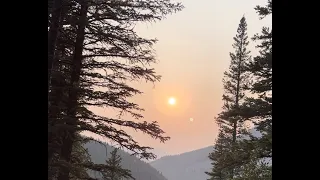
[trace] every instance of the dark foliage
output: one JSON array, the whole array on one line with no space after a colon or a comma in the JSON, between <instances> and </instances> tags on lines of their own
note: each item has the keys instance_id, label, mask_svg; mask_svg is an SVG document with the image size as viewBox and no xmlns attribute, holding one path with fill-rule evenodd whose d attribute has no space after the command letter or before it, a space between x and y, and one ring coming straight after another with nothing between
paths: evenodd
<instances>
[{"instance_id":1,"label":"dark foliage","mask_svg":"<svg viewBox=\"0 0 320 180\"><path fill-rule=\"evenodd\" d=\"M168 0L128 1L113 0L109 1L101 0L50 0L48 4L48 38L56 40L48 43L49 96L48 127L48 162L50 167L58 166L59 170L58 180L67 180L73 175L72 167L83 167L89 169L101 170L109 167L105 165L95 165L89 162L83 163L72 163L72 151L76 138L76 134L86 131L105 137L132 151L141 158L155 158L154 154L149 152L151 147L142 146L134 140L132 136L117 127L122 126L141 131L162 142L169 139L160 128L156 122L136 121L144 117L139 112L144 110L136 104L129 101L129 97L143 93L127 83L131 81L145 80L153 83L161 79L149 65L156 62L152 47L156 40L143 38L136 34L133 27L139 22L150 22L163 19L167 15L179 11L184 7L179 3L172 3ZM112 108L120 113L117 118L99 116L91 111L92 107L99 107ZM132 119L122 119L124 113L131 115Z\"/></svg>"},{"instance_id":2,"label":"dark foliage","mask_svg":"<svg viewBox=\"0 0 320 180\"><path fill-rule=\"evenodd\" d=\"M245 17L242 17L238 28L236 37L233 38L234 40L233 48L235 49L235 53L230 53L231 62L228 72L225 72L225 77L223 80L224 88L225 92L223 96L224 105L222 111L216 120L220 128L214 151L208 156L212 161L213 168L211 172L207 172L211 179L225 179L232 178L236 175L236 170L241 163L239 161L239 157L236 156L238 149L237 139L246 133L244 126L244 118L240 114L240 107L242 104L245 97L245 91L249 85L248 76L246 69L246 65L251 58L247 49L249 43L247 33L247 25Z\"/></svg>"}]
</instances>

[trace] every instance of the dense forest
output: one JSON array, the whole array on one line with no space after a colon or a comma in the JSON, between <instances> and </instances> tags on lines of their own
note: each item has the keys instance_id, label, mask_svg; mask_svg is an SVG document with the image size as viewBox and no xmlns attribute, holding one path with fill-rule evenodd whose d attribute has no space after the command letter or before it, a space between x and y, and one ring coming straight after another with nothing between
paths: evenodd
<instances>
[{"instance_id":1,"label":"dense forest","mask_svg":"<svg viewBox=\"0 0 320 180\"><path fill-rule=\"evenodd\" d=\"M242 180L272 180L272 163L270 160L272 157L272 30L267 27L263 27L261 33L254 35L251 40L258 42L259 55L252 58L248 49L249 39L247 33L247 25L245 17L242 17L239 24L233 46L234 52L230 53L230 57L231 61L229 69L225 74L223 81L224 89L223 99L224 103L223 110L215 120L219 126L219 132L213 152L208 156L212 161L212 170L205 173L210 176L210 180L227 180L231 179ZM268 0L267 5L262 7L258 5L255 9L261 19L272 14L272 0ZM251 134L246 126L248 122L252 123L254 128L261 134L260 138Z\"/></svg>"},{"instance_id":2,"label":"dense forest","mask_svg":"<svg viewBox=\"0 0 320 180\"><path fill-rule=\"evenodd\" d=\"M134 27L138 22L154 22L162 20L168 15L182 10L183 6L179 3L174 3L169 0L133 0L129 1L115 0L48 0L48 179L66 180L75 179L96 179L88 175L87 171L98 171L104 174L105 179L109 178L108 173L116 172L123 177L131 177L130 173L119 166L112 166L108 164L97 164L91 161L90 157L83 144L93 139L80 135L85 131L113 141L117 145L128 149L140 158L151 159L156 157L150 151L151 147L142 146L129 134L122 130L119 126L130 128L140 131L162 142L170 140L156 122L142 121L141 109L138 104L127 100L134 95L143 93L136 88L129 86L127 82L142 80L152 82L159 81L160 77L150 65L156 62L152 46L156 43L156 39L149 39L141 37L135 32ZM92 111L92 107L106 107L115 109L120 113L119 118L103 117L96 114ZM125 113L131 115L132 119L123 119L120 115Z\"/></svg>"}]
</instances>

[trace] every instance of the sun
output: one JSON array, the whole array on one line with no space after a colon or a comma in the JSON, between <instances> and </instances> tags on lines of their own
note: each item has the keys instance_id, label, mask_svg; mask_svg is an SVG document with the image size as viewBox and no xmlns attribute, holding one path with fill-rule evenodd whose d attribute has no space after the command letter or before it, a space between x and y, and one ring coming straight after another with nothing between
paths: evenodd
<instances>
[{"instance_id":1,"label":"sun","mask_svg":"<svg viewBox=\"0 0 320 180\"><path fill-rule=\"evenodd\" d=\"M172 98L169 98L168 103L171 105L175 105L176 103L176 99L174 97L170 97Z\"/></svg>"}]
</instances>

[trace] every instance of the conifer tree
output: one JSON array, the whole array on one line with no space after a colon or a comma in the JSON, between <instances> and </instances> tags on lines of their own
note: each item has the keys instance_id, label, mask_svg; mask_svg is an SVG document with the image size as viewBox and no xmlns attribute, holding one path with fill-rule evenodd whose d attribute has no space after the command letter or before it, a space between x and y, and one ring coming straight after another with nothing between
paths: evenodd
<instances>
[{"instance_id":1,"label":"conifer tree","mask_svg":"<svg viewBox=\"0 0 320 180\"><path fill-rule=\"evenodd\" d=\"M214 151L208 156L213 162L213 168L211 172L206 173L213 179L232 179L236 174L235 169L239 166L238 157L236 157L237 146L237 140L245 131L243 122L244 120L240 115L240 107L245 96L245 90L248 85L248 73L245 71L246 65L250 58L250 51L246 50L249 43L247 33L247 25L245 17L243 16L240 21L237 31L237 35L233 38L234 40L233 48L235 49L235 53L230 53L231 63L228 71L224 73L225 75L223 81L225 93L224 92L223 99L224 103L223 110L216 119L216 121L219 126L219 134L216 142Z\"/></svg>"},{"instance_id":2,"label":"conifer tree","mask_svg":"<svg viewBox=\"0 0 320 180\"><path fill-rule=\"evenodd\" d=\"M262 27L262 33L254 35L253 40L262 42L256 47L260 50L258 56L254 57L254 59L247 64L247 71L251 73L253 77L253 83L249 88L250 91L258 97L246 98L246 99L241 108L242 116L251 120L254 124L256 129L261 133L261 137L257 137L251 136L251 140L244 140L241 142L242 146L241 146L244 151L249 152L246 157L247 159L246 164L243 165L241 175L238 179L244 180L249 179L255 179L272 180L272 165L270 160L272 157L272 31L267 27ZM268 0L266 7L257 6L255 9L260 17L260 19L272 14L272 0Z\"/></svg>"},{"instance_id":3,"label":"conifer tree","mask_svg":"<svg viewBox=\"0 0 320 180\"><path fill-rule=\"evenodd\" d=\"M229 132L229 137L227 136L228 134L221 131L220 131L214 147L214 151L208 155L210 156L209 157L212 161L211 165L213 166L211 172L206 172L206 174L210 176L210 180L224 180L230 175L229 173L231 169L227 169L227 168L223 162L227 162L228 158L227 156L232 152L230 152L230 148L232 147L232 138Z\"/></svg>"},{"instance_id":4,"label":"conifer tree","mask_svg":"<svg viewBox=\"0 0 320 180\"><path fill-rule=\"evenodd\" d=\"M113 148L115 149L111 152L110 153L111 157L107 160L106 161L106 166L107 164L110 168L107 171L102 173L103 177L104 180L119 180L131 178L133 179L131 175L130 170L122 169L121 164L122 159L120 155L117 154L117 148Z\"/></svg>"},{"instance_id":5,"label":"conifer tree","mask_svg":"<svg viewBox=\"0 0 320 180\"><path fill-rule=\"evenodd\" d=\"M50 101L49 112L49 119L48 126L49 134L48 138L49 152L48 158L58 156L60 167L58 180L69 180L72 164L72 152L75 134L85 131L89 131L101 136L108 138L122 146L129 149L142 158L155 158L154 154L147 151L152 147L141 146L126 132L115 127L124 126L139 130L162 142L168 140L156 122L138 122L134 120L143 118L139 112L144 110L136 104L128 101L128 97L142 93L137 89L127 85L128 81L146 80L152 82L158 81L161 77L156 75L153 68L148 68L149 64L155 63L152 46L157 40L138 37L133 28L137 22L161 20L167 15L182 9L182 5L178 3L171 3L170 0L130 1L80 0L76 1L68 0L62 17L58 43L55 49L55 57L58 63L56 68L59 75L58 81L63 83L51 84ZM123 119L121 115L117 118L98 116L89 110L94 106L118 109L120 114L126 113L131 115L133 119ZM102 170L108 166L97 165L85 163L86 168L97 170ZM61 89L63 93L55 93Z\"/></svg>"},{"instance_id":6,"label":"conifer tree","mask_svg":"<svg viewBox=\"0 0 320 180\"><path fill-rule=\"evenodd\" d=\"M71 8L75 6L75 2L71 0L64 0L61 9L61 13L55 48L54 49L54 54L53 61L50 73L50 79L48 95L48 163L51 163L52 157L59 153L61 144L62 130L58 124L65 124L64 117L66 113L66 105L68 98L68 90L70 78L70 59L72 55L74 47L74 34L69 31L74 29L66 19L69 19L72 10ZM48 0L48 12L49 16L48 21L49 26L51 23L51 14L52 8L50 8L50 1L54 3L54 0Z\"/></svg>"},{"instance_id":7,"label":"conifer tree","mask_svg":"<svg viewBox=\"0 0 320 180\"><path fill-rule=\"evenodd\" d=\"M259 157L264 158L266 157L271 158L272 156L272 31L267 27L262 27L262 34L256 34L253 38L253 40L262 42L256 47L260 49L259 55L255 57L252 61L248 63L248 71L253 74L254 79L254 83L249 87L250 91L258 96L258 98L247 98L242 108L243 116L250 118L255 125L257 130L261 132L262 136L261 138L252 137L252 141L256 143L255 149L257 149L260 151L258 155ZM257 6L256 9L261 18L272 14L272 2L273 1L269 0L266 7Z\"/></svg>"},{"instance_id":8,"label":"conifer tree","mask_svg":"<svg viewBox=\"0 0 320 180\"><path fill-rule=\"evenodd\" d=\"M245 165L241 167L241 171L240 176L236 177L235 180L272 180L272 167L266 162L260 162L255 159L250 159Z\"/></svg>"}]
</instances>

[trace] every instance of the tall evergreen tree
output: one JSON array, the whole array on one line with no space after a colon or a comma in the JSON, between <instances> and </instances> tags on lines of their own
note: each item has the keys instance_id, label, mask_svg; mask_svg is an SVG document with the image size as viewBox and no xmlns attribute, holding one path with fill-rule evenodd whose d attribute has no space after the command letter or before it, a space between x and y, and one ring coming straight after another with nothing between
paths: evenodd
<instances>
[{"instance_id":1,"label":"tall evergreen tree","mask_svg":"<svg viewBox=\"0 0 320 180\"><path fill-rule=\"evenodd\" d=\"M258 96L257 98L247 98L242 108L243 116L250 118L255 125L257 130L261 132L262 136L261 138L256 138L252 137L253 142L257 143L255 148L260 151L259 155L261 158L266 157L272 158L272 30L267 27L262 27L262 34L256 34L252 39L256 41L261 41L261 43L256 47L260 49L259 55L255 57L252 61L248 63L248 71L251 72L254 78L254 82L250 88L249 87L250 91ZM261 18L272 14L272 0L269 0L266 7L257 6L256 9Z\"/></svg>"},{"instance_id":2,"label":"tall evergreen tree","mask_svg":"<svg viewBox=\"0 0 320 180\"><path fill-rule=\"evenodd\" d=\"M214 151L208 156L213 162L213 167L212 172L206 173L213 179L232 179L235 175L235 169L239 166L238 157L235 156L238 145L237 144L237 138L241 136L245 131L243 119L240 115L240 106L242 105L245 95L245 91L248 85L248 73L245 71L246 65L250 58L250 51L246 50L249 43L247 33L247 25L245 17L242 17L237 31L237 35L233 38L235 42L233 45L235 52L230 54L231 61L229 71L225 72L223 81L225 92L223 96L224 105L223 110L218 116L216 120L220 128Z\"/></svg>"},{"instance_id":3,"label":"tall evergreen tree","mask_svg":"<svg viewBox=\"0 0 320 180\"><path fill-rule=\"evenodd\" d=\"M125 179L132 178L132 177L129 170L122 169L121 164L122 159L120 155L117 154L117 148L113 148L115 149L111 152L110 153L111 157L107 160L106 161L106 165L108 165L110 167L108 171L102 173L103 177L104 180L120 180Z\"/></svg>"},{"instance_id":4,"label":"tall evergreen tree","mask_svg":"<svg viewBox=\"0 0 320 180\"><path fill-rule=\"evenodd\" d=\"M247 71L251 73L253 78L253 84L249 87L249 91L258 96L250 98L247 97L241 108L242 116L251 120L254 124L256 129L261 133L261 137L251 136L251 140L243 140L241 143L245 152L249 152L246 157L247 159L246 164L242 166L242 171L241 175L238 179L244 180L249 179L272 180L272 165L270 160L272 157L272 30L267 27L262 27L262 33L254 35L253 40L262 42L256 47L260 50L258 56L254 57L254 59L247 64ZM272 14L272 0L268 0L266 7L257 6L255 9L260 17L260 19Z\"/></svg>"},{"instance_id":5,"label":"tall evergreen tree","mask_svg":"<svg viewBox=\"0 0 320 180\"><path fill-rule=\"evenodd\" d=\"M85 131L89 131L112 140L120 145L129 149L141 157L154 159L155 155L147 151L152 147L141 146L126 132L115 127L123 126L139 130L163 142L169 139L159 127L156 122L137 122L129 119L106 117L95 115L90 109L94 107L116 108L121 114L126 113L131 114L134 119L140 119L144 117L138 112L144 110L136 104L128 101L128 97L141 93L140 91L127 85L127 81L134 81L142 79L153 82L157 81L161 78L148 65L155 62L152 47L156 40L139 37L132 28L138 22L161 20L168 14L181 10L183 6L179 3L171 3L170 0L131 1L77 0L79 1L68 0L61 22L61 31L58 37L58 43L55 49L57 64L57 78L61 83L51 84L49 103L56 106L49 106L49 136L48 140L49 150L48 159L58 155L60 164L58 180L69 180L72 164L72 151L75 138L75 134ZM103 170L103 166L87 163L82 165L95 170ZM62 93L55 93L60 89ZM78 163L73 165L80 166Z\"/></svg>"},{"instance_id":6,"label":"tall evergreen tree","mask_svg":"<svg viewBox=\"0 0 320 180\"><path fill-rule=\"evenodd\" d=\"M74 51L72 59L70 82L68 90L68 99L66 115L68 116L65 122L69 129L64 131L64 136L62 140L62 145L60 155L63 160L68 163L71 163L71 154L74 142L76 132L77 122L77 118L78 100L78 92L81 67L81 62L83 58L82 55L84 39L84 35L86 26L87 19L87 15L89 3L85 0L81 0L80 3L79 18L77 23L76 37ZM69 180L70 176L70 169L68 166L64 166L59 170L58 180Z\"/></svg>"},{"instance_id":7,"label":"tall evergreen tree","mask_svg":"<svg viewBox=\"0 0 320 180\"><path fill-rule=\"evenodd\" d=\"M74 34L69 32L74 27L69 26L70 22L66 21L70 15L72 11L72 7L76 5L75 1L69 0L64 0L61 9L61 14L59 23L58 34L54 51L54 62L51 69L50 78L48 97L48 163L51 163L52 157L58 154L60 150L61 141L61 137L63 137L59 124L64 124L64 116L66 113L66 108L68 97L68 89L70 78L70 59L72 55L74 47ZM51 17L50 19L52 8L48 6L48 10L49 14L48 23L50 26L51 22ZM50 1L53 2L54 0L48 0L48 4ZM50 28L48 25L49 30L50 32Z\"/></svg>"}]
</instances>

